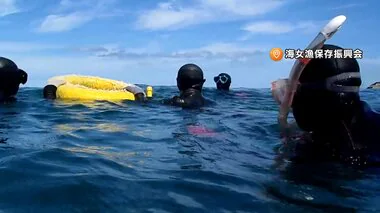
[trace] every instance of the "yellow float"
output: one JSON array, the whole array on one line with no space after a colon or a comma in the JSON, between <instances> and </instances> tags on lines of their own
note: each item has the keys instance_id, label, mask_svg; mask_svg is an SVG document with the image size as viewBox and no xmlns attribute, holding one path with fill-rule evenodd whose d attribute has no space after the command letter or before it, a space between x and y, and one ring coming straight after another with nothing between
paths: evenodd
<instances>
[{"instance_id":1,"label":"yellow float","mask_svg":"<svg viewBox=\"0 0 380 213\"><path fill-rule=\"evenodd\" d=\"M92 76L74 75L66 75L62 76L57 76L49 79L44 89L44 98L59 99L84 100L108 100L112 101L123 100L133 100L131 101L139 100L143 98L151 98L153 94L153 90L151 86L148 86L146 92L140 87L136 85L127 83L120 81L109 79Z\"/></svg>"}]
</instances>

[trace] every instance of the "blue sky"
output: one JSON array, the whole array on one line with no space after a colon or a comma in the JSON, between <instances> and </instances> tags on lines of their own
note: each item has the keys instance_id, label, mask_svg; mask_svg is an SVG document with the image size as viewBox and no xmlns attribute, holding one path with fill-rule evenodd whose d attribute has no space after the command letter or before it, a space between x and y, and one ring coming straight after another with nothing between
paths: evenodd
<instances>
[{"instance_id":1,"label":"blue sky","mask_svg":"<svg viewBox=\"0 0 380 213\"><path fill-rule=\"evenodd\" d=\"M190 0L165 1L143 0L0 0L0 55L14 60L19 66L30 74L27 86L43 87L49 77L58 75L69 74L95 75L129 82L156 85L174 85L178 68L185 63L195 63L203 68L206 80L205 86L214 86L212 77L221 72L231 73L233 87L268 88L271 81L287 76L294 61L289 60L274 62L269 59L269 50L274 47L287 48L305 48L323 26L334 16L343 15L347 16L347 21L338 33L328 42L347 48L362 49L365 57L359 61L362 70L363 86L367 86L374 81L380 81L380 58L378 38L379 32L379 16L380 0L355 1L351 0Z\"/></svg>"}]
</instances>

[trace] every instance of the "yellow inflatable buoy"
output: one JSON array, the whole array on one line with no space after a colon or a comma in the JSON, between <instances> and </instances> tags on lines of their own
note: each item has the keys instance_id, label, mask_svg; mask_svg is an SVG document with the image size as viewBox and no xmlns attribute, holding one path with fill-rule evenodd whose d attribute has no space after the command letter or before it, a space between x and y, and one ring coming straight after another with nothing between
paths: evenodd
<instances>
[{"instance_id":1,"label":"yellow inflatable buoy","mask_svg":"<svg viewBox=\"0 0 380 213\"><path fill-rule=\"evenodd\" d=\"M92 76L72 75L66 75L64 76L57 76L49 79L47 83L48 84L44 89L44 97L48 96L59 99L86 100L111 100L115 101L120 100L130 100L134 101L143 98L147 97L152 96L152 87L150 86L147 87L147 91L151 91L147 95L143 89L133 84L130 84L120 81Z\"/></svg>"},{"instance_id":2,"label":"yellow inflatable buoy","mask_svg":"<svg viewBox=\"0 0 380 213\"><path fill-rule=\"evenodd\" d=\"M146 89L146 95L149 99L150 98L153 96L153 88L150 86L149 85Z\"/></svg>"}]
</instances>

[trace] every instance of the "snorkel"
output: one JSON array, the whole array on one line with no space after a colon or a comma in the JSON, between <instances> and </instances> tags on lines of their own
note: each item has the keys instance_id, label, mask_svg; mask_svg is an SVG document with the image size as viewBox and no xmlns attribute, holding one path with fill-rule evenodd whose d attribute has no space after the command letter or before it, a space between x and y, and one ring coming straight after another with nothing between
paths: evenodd
<instances>
[{"instance_id":1,"label":"snorkel","mask_svg":"<svg viewBox=\"0 0 380 213\"><path fill-rule=\"evenodd\" d=\"M290 109L292 104L293 98L299 84L299 79L304 69L311 59L297 59L292 68L288 79L280 79L276 81L272 82L272 87L271 87L273 98L277 101L280 106L279 108L278 121L282 130L287 130L289 127L287 120ZM307 47L306 49L314 51L321 48L327 40L331 38L341 27L345 21L346 17L342 15L335 17L326 25L324 27Z\"/></svg>"}]
</instances>

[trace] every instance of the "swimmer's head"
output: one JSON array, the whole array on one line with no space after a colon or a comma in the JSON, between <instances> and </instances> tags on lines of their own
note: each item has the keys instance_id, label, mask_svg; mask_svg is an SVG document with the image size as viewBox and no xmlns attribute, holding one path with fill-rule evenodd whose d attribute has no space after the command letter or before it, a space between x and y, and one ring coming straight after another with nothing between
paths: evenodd
<instances>
[{"instance_id":1,"label":"swimmer's head","mask_svg":"<svg viewBox=\"0 0 380 213\"><path fill-rule=\"evenodd\" d=\"M55 85L48 85L44 87L43 92L43 97L47 99L56 99L57 95L56 96L57 88Z\"/></svg>"},{"instance_id":2,"label":"swimmer's head","mask_svg":"<svg viewBox=\"0 0 380 213\"><path fill-rule=\"evenodd\" d=\"M19 84L24 84L28 81L28 77L27 73L23 70L18 68L16 64L11 60L3 57L0 57L0 100L6 99L12 97L16 95L19 89Z\"/></svg>"},{"instance_id":3,"label":"swimmer's head","mask_svg":"<svg viewBox=\"0 0 380 213\"><path fill-rule=\"evenodd\" d=\"M205 81L204 76L203 78L203 73L202 69L198 66L194 64L185 64L179 69L177 77L177 86L180 91L183 91L190 88L201 90Z\"/></svg>"},{"instance_id":4,"label":"swimmer's head","mask_svg":"<svg viewBox=\"0 0 380 213\"><path fill-rule=\"evenodd\" d=\"M216 83L217 89L222 90L229 90L231 83L231 79L230 75L229 75L226 73L220 73L219 75L214 77L214 82Z\"/></svg>"},{"instance_id":5,"label":"swimmer's head","mask_svg":"<svg viewBox=\"0 0 380 213\"><path fill-rule=\"evenodd\" d=\"M333 58L331 59L312 59L305 68L299 80L300 84L294 96L292 105L293 113L299 127L307 131L323 131L343 121L349 121L353 118L355 111L360 103L359 89L361 85L360 68L356 59L339 59ZM321 49L334 51L339 49L343 51L342 48L334 45L324 45Z\"/></svg>"}]
</instances>

